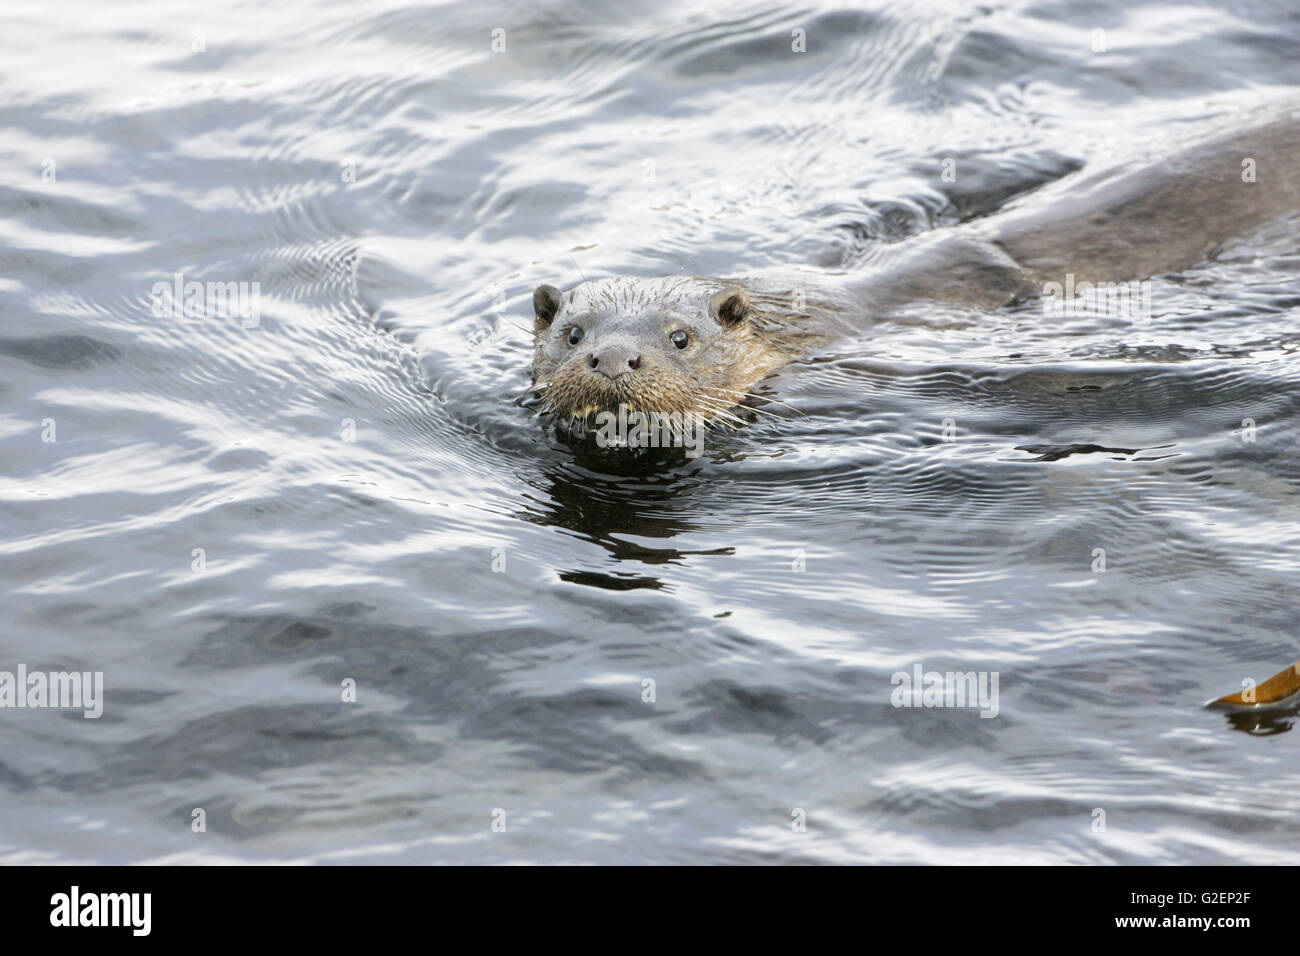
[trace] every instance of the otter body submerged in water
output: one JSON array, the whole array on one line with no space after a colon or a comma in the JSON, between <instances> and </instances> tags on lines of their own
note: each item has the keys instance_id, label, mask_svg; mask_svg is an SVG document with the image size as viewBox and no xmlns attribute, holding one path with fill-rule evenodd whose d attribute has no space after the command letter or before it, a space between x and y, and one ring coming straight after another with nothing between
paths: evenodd
<instances>
[{"instance_id":1,"label":"otter body submerged in water","mask_svg":"<svg viewBox=\"0 0 1300 956\"><path fill-rule=\"evenodd\" d=\"M1069 175L986 220L926 234L888 248L862 277L809 273L794 279L616 278L584 282L566 293L546 284L535 291L533 386L545 409L570 424L586 425L592 416L628 408L642 412L735 421L732 411L766 375L840 337L863 333L864 327L913 303L940 302L990 310L1046 293L1053 284L1124 283L1191 267L1210 258L1221 243L1300 210L1300 106L1293 105L1247 126L1140 167ZM1300 697L1299 661L1257 687L1211 701L1209 705L1246 713L1292 706Z\"/></svg>"},{"instance_id":2,"label":"otter body submerged in water","mask_svg":"<svg viewBox=\"0 0 1300 956\"><path fill-rule=\"evenodd\" d=\"M989 310L1042 294L1049 283L1122 283L1187 268L1207 259L1221 243L1300 209L1300 107L1293 105L1263 120L1140 167L1069 175L987 220L935 231L888 247L865 277L808 273L792 279L614 278L582 282L567 293L545 284L535 290L533 389L541 394L543 408L569 424L585 425L594 414L620 410L729 420L730 412L770 372L907 305L931 300ZM1257 175L1242 175L1247 162Z\"/></svg>"}]
</instances>

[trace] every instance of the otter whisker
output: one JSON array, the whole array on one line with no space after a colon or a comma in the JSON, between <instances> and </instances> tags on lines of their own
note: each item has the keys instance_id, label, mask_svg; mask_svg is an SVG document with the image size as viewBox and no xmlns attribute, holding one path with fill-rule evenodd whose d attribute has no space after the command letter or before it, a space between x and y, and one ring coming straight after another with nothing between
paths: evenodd
<instances>
[{"instance_id":1,"label":"otter whisker","mask_svg":"<svg viewBox=\"0 0 1300 956\"><path fill-rule=\"evenodd\" d=\"M587 282L586 278L577 262L576 258L575 258L569 253L568 257L575 267L584 283Z\"/></svg>"},{"instance_id":2,"label":"otter whisker","mask_svg":"<svg viewBox=\"0 0 1300 956\"><path fill-rule=\"evenodd\" d=\"M739 425L745 425L744 421L730 412L723 406L712 406L705 404L703 407L705 411L709 412L711 416L725 423Z\"/></svg>"},{"instance_id":3,"label":"otter whisker","mask_svg":"<svg viewBox=\"0 0 1300 956\"><path fill-rule=\"evenodd\" d=\"M764 396L756 395L751 392L743 392L714 385L708 386L708 388L719 391L728 392L742 397L742 399L753 397L757 400L787 408L797 413L806 417L806 414L796 407L784 402Z\"/></svg>"},{"instance_id":4,"label":"otter whisker","mask_svg":"<svg viewBox=\"0 0 1300 956\"><path fill-rule=\"evenodd\" d=\"M774 412L746 405L745 409L755 414L762 415L779 420L783 420L783 417ZM728 402L728 407L738 407L738 403L736 403L724 396L714 395L708 397L723 401ZM712 388L707 386L705 388Z\"/></svg>"},{"instance_id":5,"label":"otter whisker","mask_svg":"<svg viewBox=\"0 0 1300 956\"><path fill-rule=\"evenodd\" d=\"M719 403L718 407L724 409L743 408L746 412L751 412L757 415L764 415L772 419L782 420L782 416L770 411L736 403L728 397L714 394L706 394L706 398L712 401ZM735 415L735 412L729 413Z\"/></svg>"},{"instance_id":6,"label":"otter whisker","mask_svg":"<svg viewBox=\"0 0 1300 956\"><path fill-rule=\"evenodd\" d=\"M724 416L731 420L739 422L743 422L742 418L730 409L736 407L725 403L725 400L721 400L707 396L703 396L704 400L704 407L708 408L715 414Z\"/></svg>"},{"instance_id":7,"label":"otter whisker","mask_svg":"<svg viewBox=\"0 0 1300 956\"><path fill-rule=\"evenodd\" d=\"M713 385L707 387L721 392L725 392L742 397L742 399L750 398L788 408L794 411L800 411L794 406L769 397L764 395L760 395L752 391L743 391L727 388L723 386Z\"/></svg>"}]
</instances>

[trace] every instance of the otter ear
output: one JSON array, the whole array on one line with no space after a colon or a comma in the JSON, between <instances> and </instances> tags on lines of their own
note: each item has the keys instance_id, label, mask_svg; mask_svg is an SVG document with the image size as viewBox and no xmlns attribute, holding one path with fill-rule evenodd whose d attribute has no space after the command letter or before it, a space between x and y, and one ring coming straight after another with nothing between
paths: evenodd
<instances>
[{"instance_id":1,"label":"otter ear","mask_svg":"<svg viewBox=\"0 0 1300 956\"><path fill-rule=\"evenodd\" d=\"M533 302L535 314L535 330L540 330L550 326L561 304L562 292L550 285L544 284L537 287L533 295Z\"/></svg>"},{"instance_id":2,"label":"otter ear","mask_svg":"<svg viewBox=\"0 0 1300 956\"><path fill-rule=\"evenodd\" d=\"M747 292L741 286L731 286L715 294L710 298L709 307L711 315L715 318L726 328L731 328L739 324L749 314L750 302Z\"/></svg>"}]
</instances>

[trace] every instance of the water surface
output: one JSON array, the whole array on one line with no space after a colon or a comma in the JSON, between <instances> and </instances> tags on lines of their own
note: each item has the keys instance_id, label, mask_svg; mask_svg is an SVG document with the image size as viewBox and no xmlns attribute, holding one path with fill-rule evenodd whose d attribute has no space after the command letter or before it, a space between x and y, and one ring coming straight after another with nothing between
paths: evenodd
<instances>
[{"instance_id":1,"label":"water surface","mask_svg":"<svg viewBox=\"0 0 1300 956\"><path fill-rule=\"evenodd\" d=\"M987 215L1084 166L1140 161L1300 88L1300 17L1290 3L627 4L177 3L10 3L0 60L0 568L5 594L0 667L104 672L105 714L0 710L0 860L12 862L487 862L1296 863L1300 800L1291 713L1235 721L1199 705L1299 658L1300 265L1294 221L1232 243L1215 262L1153 282L1150 322L1088 314L1048 322L1034 304L973 317L935 310L919 324L885 326L772 378L750 428L712 437L700 459L626 459L572 448L512 400L526 386L532 288L611 275L731 275L783 266L863 271L884 243ZM924 668L999 673L999 711L892 708L893 674ZM255 317L200 306L156 315L156 285L182 281L259 283Z\"/></svg>"}]
</instances>

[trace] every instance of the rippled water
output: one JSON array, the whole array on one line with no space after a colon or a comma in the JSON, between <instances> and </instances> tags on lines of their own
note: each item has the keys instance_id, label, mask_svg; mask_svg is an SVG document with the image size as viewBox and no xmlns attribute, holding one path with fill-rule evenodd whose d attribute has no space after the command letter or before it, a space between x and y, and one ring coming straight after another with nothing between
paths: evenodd
<instances>
[{"instance_id":1,"label":"rippled water","mask_svg":"<svg viewBox=\"0 0 1300 956\"><path fill-rule=\"evenodd\" d=\"M1155 280L1150 324L1089 315L1047 323L1037 307L877 329L765 384L769 412L691 461L598 456L560 441L514 400L527 383L531 289L609 275L734 275L781 265L866 269L880 243L976 217L1082 166L1126 162L1300 88L1300 16L1290 2L1168 6L1114 2L819 6L652 4L105 4L8 4L0 92L0 445L5 611L0 667L104 672L104 716L47 710L0 710L0 859L11 861L1300 862L1294 713L1236 720L1200 706L1299 657L1300 431L1300 259L1294 220L1233 244L1212 264ZM999 713L891 707L892 675L915 667L999 673ZM250 318L201 305L158 313L156 284L180 281L260 283Z\"/></svg>"}]
</instances>

